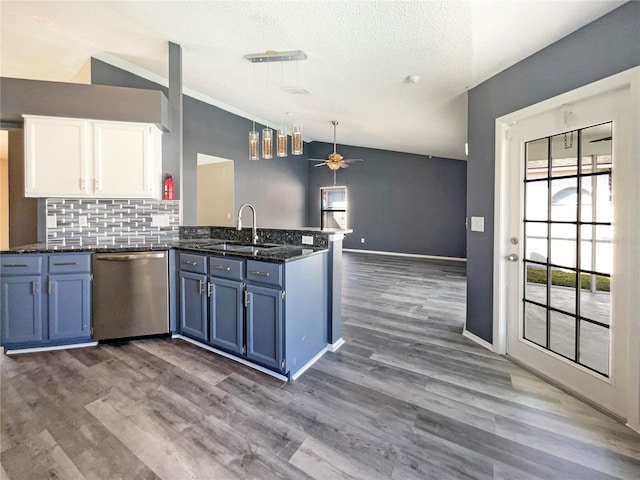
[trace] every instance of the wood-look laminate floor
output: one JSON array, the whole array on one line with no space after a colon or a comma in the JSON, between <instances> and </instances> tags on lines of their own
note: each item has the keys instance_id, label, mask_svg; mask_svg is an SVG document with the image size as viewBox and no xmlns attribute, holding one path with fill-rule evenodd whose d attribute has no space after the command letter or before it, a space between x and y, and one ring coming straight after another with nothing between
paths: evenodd
<instances>
[{"instance_id":1,"label":"wood-look laminate floor","mask_svg":"<svg viewBox=\"0 0 640 480\"><path fill-rule=\"evenodd\" d=\"M145 340L122 345L2 357L1 383L1 477L11 479L67 478L72 479L350 479L640 479L640 435L461 336L465 307L465 264L347 253L344 261L343 335L347 343L336 353L328 353L295 383L287 384L179 340Z\"/></svg>"}]
</instances>

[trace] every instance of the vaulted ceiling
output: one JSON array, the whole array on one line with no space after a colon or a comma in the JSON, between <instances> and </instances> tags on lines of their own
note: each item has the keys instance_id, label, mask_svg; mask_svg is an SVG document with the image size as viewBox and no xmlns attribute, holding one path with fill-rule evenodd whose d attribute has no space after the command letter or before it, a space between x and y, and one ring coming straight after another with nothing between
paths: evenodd
<instances>
[{"instance_id":1,"label":"vaulted ceiling","mask_svg":"<svg viewBox=\"0 0 640 480\"><path fill-rule=\"evenodd\" d=\"M183 50L183 80L185 92L235 113L270 124L302 122L306 139L332 142L331 120L339 120L338 143L465 160L464 146L467 134L467 90L624 3L620 1L488 1L482 0L412 1L281 1L1 1L1 55L0 72L2 76L45 80L89 82L87 67L92 56L166 83L168 65L167 41L179 43ZM255 65L245 59L244 54L300 49L307 54L308 60ZM420 77L416 84L407 79L412 74Z\"/></svg>"}]
</instances>

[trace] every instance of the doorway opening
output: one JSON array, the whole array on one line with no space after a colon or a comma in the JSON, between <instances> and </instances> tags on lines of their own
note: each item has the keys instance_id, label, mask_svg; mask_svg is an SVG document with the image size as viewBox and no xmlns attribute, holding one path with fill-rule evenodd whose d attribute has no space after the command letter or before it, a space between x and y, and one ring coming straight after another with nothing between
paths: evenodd
<instances>
[{"instance_id":1,"label":"doorway opening","mask_svg":"<svg viewBox=\"0 0 640 480\"><path fill-rule=\"evenodd\" d=\"M211 226L233 226L234 196L234 164L233 160L202 154L197 154L197 224Z\"/></svg>"}]
</instances>

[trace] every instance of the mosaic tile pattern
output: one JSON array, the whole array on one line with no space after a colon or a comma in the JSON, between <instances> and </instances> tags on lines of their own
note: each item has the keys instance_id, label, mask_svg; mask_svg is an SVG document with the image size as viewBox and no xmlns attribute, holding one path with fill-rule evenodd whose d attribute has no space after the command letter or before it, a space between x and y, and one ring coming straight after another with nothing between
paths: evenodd
<instances>
[{"instance_id":1,"label":"mosaic tile pattern","mask_svg":"<svg viewBox=\"0 0 640 480\"><path fill-rule=\"evenodd\" d=\"M179 236L179 200L161 201L150 199L67 199L51 198L46 200L47 217L55 217L56 227L47 229L47 244L68 246L77 245L141 245L176 240ZM167 216L169 227L152 226L153 220L161 219L163 215ZM86 226L80 226L81 217L86 217Z\"/></svg>"}]
</instances>

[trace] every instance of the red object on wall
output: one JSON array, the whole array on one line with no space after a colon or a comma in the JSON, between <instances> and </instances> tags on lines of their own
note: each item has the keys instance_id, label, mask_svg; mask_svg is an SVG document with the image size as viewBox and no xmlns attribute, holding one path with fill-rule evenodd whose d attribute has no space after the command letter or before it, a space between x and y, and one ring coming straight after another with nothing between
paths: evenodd
<instances>
[{"instance_id":1,"label":"red object on wall","mask_svg":"<svg viewBox=\"0 0 640 480\"><path fill-rule=\"evenodd\" d=\"M174 182L172 177L168 172L166 175L165 173L164 190L164 199L167 200L173 200L174 198Z\"/></svg>"}]
</instances>

